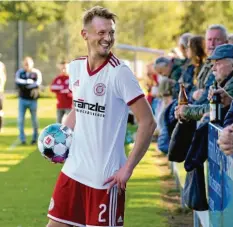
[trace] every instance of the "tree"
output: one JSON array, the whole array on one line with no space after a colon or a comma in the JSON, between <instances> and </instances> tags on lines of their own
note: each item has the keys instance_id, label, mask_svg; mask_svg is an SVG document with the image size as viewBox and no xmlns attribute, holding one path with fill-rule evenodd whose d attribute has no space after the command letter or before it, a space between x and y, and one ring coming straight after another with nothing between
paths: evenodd
<instances>
[{"instance_id":1,"label":"tree","mask_svg":"<svg viewBox=\"0 0 233 227\"><path fill-rule=\"evenodd\" d=\"M5 24L10 21L15 21L20 20L27 21L31 23L39 25L44 24L48 24L52 22L57 20L61 20L63 17L63 7L65 3L63 2L41 2L19 1L2 1L0 4L0 22L1 24Z\"/></svg>"},{"instance_id":2,"label":"tree","mask_svg":"<svg viewBox=\"0 0 233 227\"><path fill-rule=\"evenodd\" d=\"M232 18L233 2L231 1L204 1L200 2L194 1L196 2L182 2L185 12L183 16L182 17L182 22L180 28L181 33L186 32L191 32L195 34L204 34L209 25L214 24L223 24L228 30L232 30L233 29L233 25L231 22Z\"/></svg>"}]
</instances>

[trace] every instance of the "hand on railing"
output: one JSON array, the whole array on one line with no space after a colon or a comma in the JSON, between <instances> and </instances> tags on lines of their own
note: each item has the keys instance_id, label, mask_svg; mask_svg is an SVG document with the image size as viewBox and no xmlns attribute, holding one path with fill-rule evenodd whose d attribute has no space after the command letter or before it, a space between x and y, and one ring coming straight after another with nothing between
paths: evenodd
<instances>
[{"instance_id":1,"label":"hand on railing","mask_svg":"<svg viewBox=\"0 0 233 227\"><path fill-rule=\"evenodd\" d=\"M232 155L233 153L233 124L225 128L221 131L219 136L218 143L221 150L227 155Z\"/></svg>"}]
</instances>

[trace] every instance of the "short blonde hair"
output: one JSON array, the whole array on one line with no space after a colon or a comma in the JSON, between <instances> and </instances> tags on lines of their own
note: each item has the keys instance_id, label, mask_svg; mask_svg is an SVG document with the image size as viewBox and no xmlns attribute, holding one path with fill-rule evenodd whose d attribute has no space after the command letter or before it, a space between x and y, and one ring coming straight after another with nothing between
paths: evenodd
<instances>
[{"instance_id":1,"label":"short blonde hair","mask_svg":"<svg viewBox=\"0 0 233 227\"><path fill-rule=\"evenodd\" d=\"M101 17L107 19L113 20L114 24L115 23L115 19L117 18L116 14L115 14L111 12L106 8L100 6L96 6L94 7L93 7L85 12L83 18L83 25L85 26L90 23L93 19L95 17Z\"/></svg>"}]
</instances>

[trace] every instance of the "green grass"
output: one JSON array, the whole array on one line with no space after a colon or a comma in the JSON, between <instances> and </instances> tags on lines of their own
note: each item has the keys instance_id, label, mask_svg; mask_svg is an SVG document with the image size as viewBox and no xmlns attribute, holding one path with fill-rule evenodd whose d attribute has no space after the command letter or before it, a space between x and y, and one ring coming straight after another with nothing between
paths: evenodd
<instances>
[{"instance_id":1,"label":"green grass","mask_svg":"<svg viewBox=\"0 0 233 227\"><path fill-rule=\"evenodd\" d=\"M25 146L15 145L17 140L18 133L16 115L17 117L17 99L6 99L4 104L5 116L5 124L4 131L0 136L0 180L1 184L0 191L0 227L44 227L47 222L46 214L51 196L57 176L62 166L49 163L38 152L36 146L29 145ZM126 212L125 227L167 227L166 220L163 214L165 210L162 203L161 198L162 190L160 186L160 173L153 163L153 149L152 147L135 171L128 185L127 189ZM39 109L40 129L51 123L55 122L55 99L41 99L39 102ZM29 113L26 114L26 133L28 136L27 141L30 142L31 138L30 136L31 132ZM126 149L130 151L130 144Z\"/></svg>"}]
</instances>

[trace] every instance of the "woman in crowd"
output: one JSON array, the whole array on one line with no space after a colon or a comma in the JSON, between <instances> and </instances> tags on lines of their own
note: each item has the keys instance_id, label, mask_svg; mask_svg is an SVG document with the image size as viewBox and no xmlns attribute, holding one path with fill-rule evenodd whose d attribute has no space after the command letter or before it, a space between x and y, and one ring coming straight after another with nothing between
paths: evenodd
<instances>
[{"instance_id":1,"label":"woman in crowd","mask_svg":"<svg viewBox=\"0 0 233 227\"><path fill-rule=\"evenodd\" d=\"M194 90L195 91L196 90L196 86L198 78L198 75L205 61L207 56L205 50L205 40L203 36L195 35L190 38L188 44L187 51L187 55L190 60L190 63L186 70L182 76L183 81L182 81L185 85L188 96L191 97Z\"/></svg>"}]
</instances>

